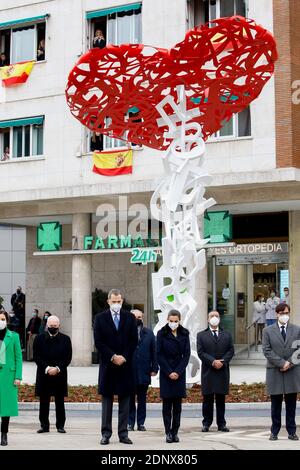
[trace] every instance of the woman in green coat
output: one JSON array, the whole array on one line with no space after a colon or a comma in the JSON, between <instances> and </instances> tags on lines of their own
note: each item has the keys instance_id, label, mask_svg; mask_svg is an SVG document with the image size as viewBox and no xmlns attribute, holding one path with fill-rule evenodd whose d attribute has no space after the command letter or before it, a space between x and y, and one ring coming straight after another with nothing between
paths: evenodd
<instances>
[{"instance_id":1,"label":"woman in green coat","mask_svg":"<svg viewBox=\"0 0 300 470\"><path fill-rule=\"evenodd\" d=\"M17 332L10 331L7 327L9 319L7 312L2 311L0 314L0 405L1 427L1 446L7 446L7 436L10 416L18 416L18 387L22 379L22 356L19 336Z\"/></svg>"}]
</instances>

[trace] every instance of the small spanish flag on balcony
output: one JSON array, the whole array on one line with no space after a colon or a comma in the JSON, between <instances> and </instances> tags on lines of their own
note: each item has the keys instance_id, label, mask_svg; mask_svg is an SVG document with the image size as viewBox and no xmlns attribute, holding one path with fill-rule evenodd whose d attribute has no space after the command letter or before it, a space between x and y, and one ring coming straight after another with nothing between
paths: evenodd
<instances>
[{"instance_id":1,"label":"small spanish flag on balcony","mask_svg":"<svg viewBox=\"0 0 300 470\"><path fill-rule=\"evenodd\" d=\"M18 85L26 82L32 70L35 61L28 62L22 62L14 64L8 66L0 67L0 78L4 87L9 87Z\"/></svg>"},{"instance_id":2,"label":"small spanish flag on balcony","mask_svg":"<svg viewBox=\"0 0 300 470\"><path fill-rule=\"evenodd\" d=\"M107 176L114 176L128 174L132 174L132 149L127 149L123 150L119 150L105 151L93 153L93 164L94 162L93 171L96 173Z\"/></svg>"}]
</instances>

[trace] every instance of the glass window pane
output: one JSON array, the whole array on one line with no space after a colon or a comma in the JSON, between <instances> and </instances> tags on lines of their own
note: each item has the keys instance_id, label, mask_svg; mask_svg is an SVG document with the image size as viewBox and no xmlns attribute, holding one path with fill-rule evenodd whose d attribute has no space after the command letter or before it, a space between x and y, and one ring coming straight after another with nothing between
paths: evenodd
<instances>
[{"instance_id":1,"label":"glass window pane","mask_svg":"<svg viewBox=\"0 0 300 470\"><path fill-rule=\"evenodd\" d=\"M220 129L220 135L221 137L228 136L233 136L233 118L232 118L228 121L223 121L222 125L224 126Z\"/></svg>"},{"instance_id":2,"label":"glass window pane","mask_svg":"<svg viewBox=\"0 0 300 470\"><path fill-rule=\"evenodd\" d=\"M13 130L13 158L18 158L22 157L22 133L23 129L22 126L18 126L20 127L14 127Z\"/></svg>"},{"instance_id":3,"label":"glass window pane","mask_svg":"<svg viewBox=\"0 0 300 470\"><path fill-rule=\"evenodd\" d=\"M209 7L209 18L211 22L213 20L216 19L216 0L210 0Z\"/></svg>"},{"instance_id":4,"label":"glass window pane","mask_svg":"<svg viewBox=\"0 0 300 470\"><path fill-rule=\"evenodd\" d=\"M33 125L32 134L33 143L32 144L32 155L34 156L39 155L43 155L43 125Z\"/></svg>"},{"instance_id":5,"label":"glass window pane","mask_svg":"<svg viewBox=\"0 0 300 470\"><path fill-rule=\"evenodd\" d=\"M237 15L244 16L245 18L246 14L246 7L245 0L235 0L236 8L235 14Z\"/></svg>"},{"instance_id":6,"label":"glass window pane","mask_svg":"<svg viewBox=\"0 0 300 470\"><path fill-rule=\"evenodd\" d=\"M229 17L234 15L235 14L234 7L234 0L222 0L220 3L220 17Z\"/></svg>"},{"instance_id":7,"label":"glass window pane","mask_svg":"<svg viewBox=\"0 0 300 470\"><path fill-rule=\"evenodd\" d=\"M12 48L11 55L12 57L11 62L14 63L35 59L34 49L35 41L35 26L28 26L30 27L25 27L12 30Z\"/></svg>"},{"instance_id":8,"label":"glass window pane","mask_svg":"<svg viewBox=\"0 0 300 470\"><path fill-rule=\"evenodd\" d=\"M248 107L242 111L238 114L238 135L239 137L246 136L251 136L251 119L250 108Z\"/></svg>"},{"instance_id":9,"label":"glass window pane","mask_svg":"<svg viewBox=\"0 0 300 470\"><path fill-rule=\"evenodd\" d=\"M25 138L24 147L24 156L30 156L30 125L24 127L24 140Z\"/></svg>"}]
</instances>

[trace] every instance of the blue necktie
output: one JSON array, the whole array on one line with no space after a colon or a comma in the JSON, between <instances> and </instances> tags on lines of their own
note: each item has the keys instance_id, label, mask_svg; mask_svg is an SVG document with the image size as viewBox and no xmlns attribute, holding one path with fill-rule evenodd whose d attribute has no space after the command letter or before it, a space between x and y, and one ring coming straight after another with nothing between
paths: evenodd
<instances>
[{"instance_id":1,"label":"blue necktie","mask_svg":"<svg viewBox=\"0 0 300 470\"><path fill-rule=\"evenodd\" d=\"M116 329L117 331L119 327L119 317L117 313L114 313L114 322Z\"/></svg>"},{"instance_id":2,"label":"blue necktie","mask_svg":"<svg viewBox=\"0 0 300 470\"><path fill-rule=\"evenodd\" d=\"M286 340L286 336L285 327L283 326L281 326L281 334L283 338L284 342Z\"/></svg>"}]
</instances>

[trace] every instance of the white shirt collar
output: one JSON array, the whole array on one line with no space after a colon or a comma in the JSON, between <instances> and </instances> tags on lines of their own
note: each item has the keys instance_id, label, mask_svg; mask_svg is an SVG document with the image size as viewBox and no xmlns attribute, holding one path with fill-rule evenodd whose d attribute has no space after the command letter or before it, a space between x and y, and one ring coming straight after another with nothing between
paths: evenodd
<instances>
[{"instance_id":1,"label":"white shirt collar","mask_svg":"<svg viewBox=\"0 0 300 470\"><path fill-rule=\"evenodd\" d=\"M281 327L283 326L285 330L286 330L288 323L287 323L284 325L280 324L279 320L278 323L278 325L281 331L282 331Z\"/></svg>"}]
</instances>

